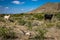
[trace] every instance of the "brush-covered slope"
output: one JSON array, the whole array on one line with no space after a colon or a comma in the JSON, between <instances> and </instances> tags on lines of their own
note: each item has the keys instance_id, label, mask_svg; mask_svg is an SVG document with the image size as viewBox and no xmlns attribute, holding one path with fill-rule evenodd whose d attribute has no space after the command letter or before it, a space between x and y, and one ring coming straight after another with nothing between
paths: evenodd
<instances>
[{"instance_id":1,"label":"brush-covered slope","mask_svg":"<svg viewBox=\"0 0 60 40\"><path fill-rule=\"evenodd\" d=\"M9 20L4 19L4 15L5 15L7 14L2 15L1 13L0 17L0 40L60 40L60 13L53 14L55 15L52 19L51 21L47 20L44 20L44 14L46 13L35 13L33 14L9 14L11 15L9 19ZM29 35L26 35L27 32L32 34Z\"/></svg>"}]
</instances>

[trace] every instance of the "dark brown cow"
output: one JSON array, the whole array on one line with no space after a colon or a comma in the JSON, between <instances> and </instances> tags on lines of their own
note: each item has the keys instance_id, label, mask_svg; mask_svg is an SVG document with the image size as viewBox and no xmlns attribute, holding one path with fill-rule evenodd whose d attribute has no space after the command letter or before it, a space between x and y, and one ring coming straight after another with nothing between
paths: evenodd
<instances>
[{"instance_id":1,"label":"dark brown cow","mask_svg":"<svg viewBox=\"0 0 60 40\"><path fill-rule=\"evenodd\" d=\"M45 20L51 20L53 16L53 14L45 14L44 17Z\"/></svg>"}]
</instances>

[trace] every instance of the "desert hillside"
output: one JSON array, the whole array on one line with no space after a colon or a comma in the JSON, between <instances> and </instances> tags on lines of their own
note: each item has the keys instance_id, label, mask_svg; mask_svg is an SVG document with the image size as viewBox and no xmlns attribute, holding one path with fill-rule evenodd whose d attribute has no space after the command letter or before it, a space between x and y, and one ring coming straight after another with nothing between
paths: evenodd
<instances>
[{"instance_id":1,"label":"desert hillside","mask_svg":"<svg viewBox=\"0 0 60 40\"><path fill-rule=\"evenodd\" d=\"M54 16L51 21L47 20L44 20L44 14L46 13L37 13L39 14L36 13L34 14L10 14L10 15L9 19L8 20L5 18L4 17L5 15L9 15L9 14L0 14L0 40L60 40L60 13L54 14Z\"/></svg>"},{"instance_id":2,"label":"desert hillside","mask_svg":"<svg viewBox=\"0 0 60 40\"><path fill-rule=\"evenodd\" d=\"M28 13L43 13L41 12L48 13L46 12L50 13L53 13L60 12L60 3L47 3L34 10Z\"/></svg>"}]
</instances>

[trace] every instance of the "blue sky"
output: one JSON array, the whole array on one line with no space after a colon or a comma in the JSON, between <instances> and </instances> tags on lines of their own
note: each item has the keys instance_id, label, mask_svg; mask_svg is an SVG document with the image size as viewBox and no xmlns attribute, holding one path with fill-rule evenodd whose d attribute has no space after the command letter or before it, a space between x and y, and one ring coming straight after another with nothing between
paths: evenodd
<instances>
[{"instance_id":1,"label":"blue sky","mask_svg":"<svg viewBox=\"0 0 60 40\"><path fill-rule=\"evenodd\" d=\"M48 2L60 2L60 0L0 0L0 13L22 13L31 11L35 9Z\"/></svg>"}]
</instances>

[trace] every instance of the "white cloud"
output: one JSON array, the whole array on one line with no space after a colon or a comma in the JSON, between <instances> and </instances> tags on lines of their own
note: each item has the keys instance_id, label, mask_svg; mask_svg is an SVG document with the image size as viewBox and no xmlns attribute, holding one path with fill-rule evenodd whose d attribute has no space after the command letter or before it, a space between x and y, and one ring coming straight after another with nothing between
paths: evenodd
<instances>
[{"instance_id":1,"label":"white cloud","mask_svg":"<svg viewBox=\"0 0 60 40\"><path fill-rule=\"evenodd\" d=\"M22 12L24 9L21 9Z\"/></svg>"},{"instance_id":2,"label":"white cloud","mask_svg":"<svg viewBox=\"0 0 60 40\"><path fill-rule=\"evenodd\" d=\"M34 1L39 1L37 0L31 0Z\"/></svg>"},{"instance_id":3,"label":"white cloud","mask_svg":"<svg viewBox=\"0 0 60 40\"><path fill-rule=\"evenodd\" d=\"M5 7L5 9L8 9L10 7Z\"/></svg>"},{"instance_id":4,"label":"white cloud","mask_svg":"<svg viewBox=\"0 0 60 40\"><path fill-rule=\"evenodd\" d=\"M12 3L17 4L24 4L24 2L16 1L12 1Z\"/></svg>"},{"instance_id":5,"label":"white cloud","mask_svg":"<svg viewBox=\"0 0 60 40\"><path fill-rule=\"evenodd\" d=\"M20 4L20 2L18 1L12 1L12 3L16 4Z\"/></svg>"}]
</instances>

